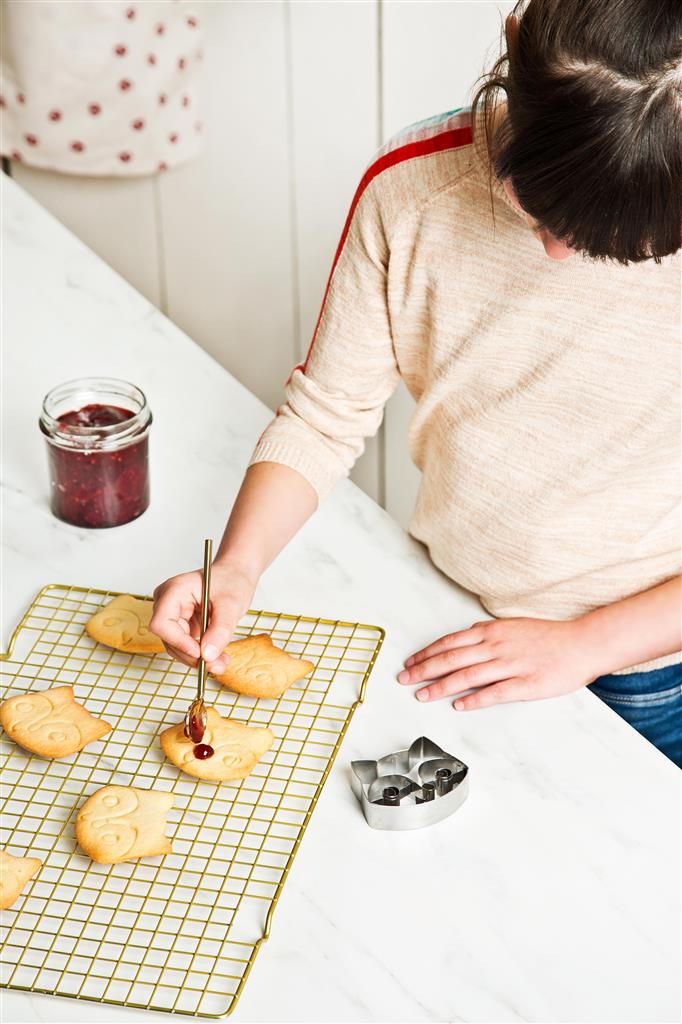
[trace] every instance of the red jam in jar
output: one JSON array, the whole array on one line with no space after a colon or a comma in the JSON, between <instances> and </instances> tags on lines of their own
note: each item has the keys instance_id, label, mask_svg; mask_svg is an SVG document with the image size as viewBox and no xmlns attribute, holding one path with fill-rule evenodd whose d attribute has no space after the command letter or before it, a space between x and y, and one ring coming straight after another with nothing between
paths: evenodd
<instances>
[{"instance_id":1,"label":"red jam in jar","mask_svg":"<svg viewBox=\"0 0 682 1024\"><path fill-rule=\"evenodd\" d=\"M92 528L117 526L136 519L149 505L148 436L152 418L144 394L136 387L123 381L106 378L89 378L65 384L49 392L43 403L40 427L47 440L52 511L55 516L73 525Z\"/></svg>"}]
</instances>

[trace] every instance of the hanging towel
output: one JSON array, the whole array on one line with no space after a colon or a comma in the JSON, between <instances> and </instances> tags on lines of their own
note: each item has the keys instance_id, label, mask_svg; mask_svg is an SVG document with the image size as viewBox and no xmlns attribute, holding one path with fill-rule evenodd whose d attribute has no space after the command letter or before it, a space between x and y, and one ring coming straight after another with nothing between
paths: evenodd
<instances>
[{"instance_id":1,"label":"hanging towel","mask_svg":"<svg viewBox=\"0 0 682 1024\"><path fill-rule=\"evenodd\" d=\"M0 142L2 155L38 168L83 175L148 175L189 160L201 150L204 129L199 108L198 89L202 63L202 33L197 5L178 0L49 0L4 0L0 80Z\"/></svg>"}]
</instances>

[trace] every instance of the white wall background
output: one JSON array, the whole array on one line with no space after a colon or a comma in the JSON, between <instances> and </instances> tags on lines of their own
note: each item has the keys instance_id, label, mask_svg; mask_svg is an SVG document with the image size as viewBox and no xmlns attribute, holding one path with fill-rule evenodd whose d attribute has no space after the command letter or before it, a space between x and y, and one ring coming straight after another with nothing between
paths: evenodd
<instances>
[{"instance_id":1,"label":"white wall background","mask_svg":"<svg viewBox=\"0 0 682 1024\"><path fill-rule=\"evenodd\" d=\"M385 139L412 122L467 103L477 77L498 53L501 24L514 3L494 0L360 0L340 2L264 0L207 0L196 4L206 32L205 87L208 146L202 158L159 177L136 179L75 178L13 165L14 178L273 409L281 401L283 384L292 366L307 351L334 252L352 195L367 164ZM389 402L383 427L354 470L353 479L406 525L418 478L407 454L406 436L411 400L403 389Z\"/></svg>"}]
</instances>

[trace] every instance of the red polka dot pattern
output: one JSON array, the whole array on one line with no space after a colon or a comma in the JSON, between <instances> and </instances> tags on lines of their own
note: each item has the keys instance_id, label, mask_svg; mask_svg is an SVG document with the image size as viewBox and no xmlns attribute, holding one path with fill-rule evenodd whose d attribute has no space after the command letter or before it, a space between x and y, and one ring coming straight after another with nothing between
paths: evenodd
<instances>
[{"instance_id":1,"label":"red polka dot pattern","mask_svg":"<svg viewBox=\"0 0 682 1024\"><path fill-rule=\"evenodd\" d=\"M95 125L88 129L83 125L84 115L100 119L102 128L108 129L109 160L121 164L138 163L138 169L146 170L150 165L161 172L169 167L165 160L154 161L154 145L166 139L165 145L176 147L171 164L176 162L185 148L194 149L199 141L189 137L192 132L202 131L203 123L176 116L179 107L185 111L196 104L191 92L189 70L181 85L177 74L191 67L194 60L202 60L203 53L192 42L201 42L201 38L185 39L184 53L173 52L176 29L198 30L200 18L177 9L166 21L149 22L140 4L119 5L120 16L131 23L140 20L140 12L145 15L145 24L132 25L119 33L115 27L104 47L111 69L119 58L125 58L123 78L110 74L108 83L103 75L100 85L102 98L73 111L70 105L58 108L50 106L58 97L46 90L40 95L27 80L31 110L39 117L31 125L35 130L21 133L22 123L8 147L12 160L30 160L26 147L33 149L39 146L44 159L50 156L50 146L76 154L84 154L90 149L99 153L100 145L91 145L90 131L95 139ZM158 77L170 92L148 91L145 75ZM25 93L17 91L10 96L9 105L29 103ZM107 101L112 88L118 93L129 93L131 97L112 104ZM160 107L168 107L168 112L153 114L149 107L155 94ZM144 53L154 36L159 38L154 51ZM46 122L56 127L48 129L44 126L39 137L34 131ZM136 72L137 67L155 68L160 65L162 70ZM0 96L0 108L8 105L7 96ZM148 130L156 119L161 132ZM138 30L143 30L138 44L132 45ZM12 141L21 147L11 148ZM67 136L61 135L62 125Z\"/></svg>"}]
</instances>

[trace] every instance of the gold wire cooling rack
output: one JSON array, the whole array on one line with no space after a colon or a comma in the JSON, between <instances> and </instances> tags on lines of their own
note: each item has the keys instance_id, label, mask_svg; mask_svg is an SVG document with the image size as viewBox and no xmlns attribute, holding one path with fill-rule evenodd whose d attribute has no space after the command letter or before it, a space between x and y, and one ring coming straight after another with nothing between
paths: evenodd
<instances>
[{"instance_id":1,"label":"gold wire cooling rack","mask_svg":"<svg viewBox=\"0 0 682 1024\"><path fill-rule=\"evenodd\" d=\"M194 693L194 673L163 655L129 655L96 644L84 633L84 624L114 592L53 584L41 590L15 631L7 654L2 656L7 694L71 683L77 700L115 727L108 736L66 760L46 760L26 752L3 735L0 744L2 775L0 806L1 845L16 856L40 857L44 864L11 909L3 912L0 933L1 985L14 989L212 1018L232 1012L263 942L269 935L273 913L302 838L354 712L363 696L385 633L379 627L261 611L250 611L237 629L240 636L266 631L280 647L315 662L315 671L275 701L257 700L209 684L210 701L223 715L272 729L276 741L248 778L239 783L215 784L185 776L164 758L157 738L163 727L177 723ZM79 807L92 792L109 783L173 792L175 799L166 830L174 851L164 857L112 865L97 865L79 851L73 830Z\"/></svg>"}]
</instances>

